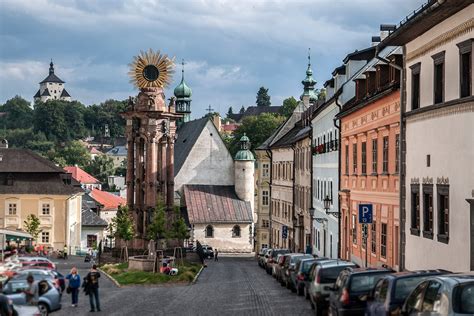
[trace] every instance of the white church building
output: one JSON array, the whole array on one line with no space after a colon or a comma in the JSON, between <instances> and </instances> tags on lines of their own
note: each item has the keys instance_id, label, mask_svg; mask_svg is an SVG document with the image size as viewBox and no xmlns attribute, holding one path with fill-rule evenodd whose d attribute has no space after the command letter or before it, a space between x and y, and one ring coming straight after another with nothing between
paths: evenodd
<instances>
[{"instance_id":1,"label":"white church building","mask_svg":"<svg viewBox=\"0 0 474 316\"><path fill-rule=\"evenodd\" d=\"M49 74L44 80L39 83L40 87L36 94L34 96L34 102L38 101L45 102L49 100L56 100L71 101L71 97L64 87L65 82L55 75L54 70L54 65L52 61L51 61L49 70Z\"/></svg>"}]
</instances>

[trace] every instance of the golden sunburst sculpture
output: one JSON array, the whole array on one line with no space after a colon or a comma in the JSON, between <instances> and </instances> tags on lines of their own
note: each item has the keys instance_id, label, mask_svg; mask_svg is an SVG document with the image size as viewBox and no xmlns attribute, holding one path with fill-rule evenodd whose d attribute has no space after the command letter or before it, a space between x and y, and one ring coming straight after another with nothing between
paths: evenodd
<instances>
[{"instance_id":1,"label":"golden sunburst sculpture","mask_svg":"<svg viewBox=\"0 0 474 316\"><path fill-rule=\"evenodd\" d=\"M129 75L131 78L130 82L138 88L148 88L153 87L164 88L171 83L171 76L174 72L174 57L170 58L166 55L162 55L159 50L155 52L150 48L147 52L140 51L139 55L134 57L133 62L129 64L130 68Z\"/></svg>"}]
</instances>

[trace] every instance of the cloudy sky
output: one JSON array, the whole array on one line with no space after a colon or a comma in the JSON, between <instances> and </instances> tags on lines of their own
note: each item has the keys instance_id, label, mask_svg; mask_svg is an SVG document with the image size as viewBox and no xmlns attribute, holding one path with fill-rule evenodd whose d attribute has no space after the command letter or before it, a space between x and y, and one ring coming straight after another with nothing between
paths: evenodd
<instances>
[{"instance_id":1,"label":"cloudy sky","mask_svg":"<svg viewBox=\"0 0 474 316\"><path fill-rule=\"evenodd\" d=\"M397 23L407 14L421 5L424 0L315 0L311 1L189 0L129 0L125 1L99 0L0 0L0 104L17 94L31 101L38 88L38 82L47 76L50 58L54 61L57 75L66 82L66 88L73 98L87 105L101 102L107 99L124 99L136 93L127 76L128 64L139 51L151 48L175 57L178 62L185 58L185 78L193 93L193 117L202 117L208 104L224 115L230 105L235 109L254 104L256 92L260 86L268 87L273 105L280 105L283 99L289 96L298 97L302 91L301 80L305 77L307 49L311 47L313 71L319 87L329 78L333 69L341 64L346 53L369 46L372 35L378 35L380 23ZM166 96L170 97L181 76L178 67L173 83L167 90Z\"/></svg>"}]
</instances>

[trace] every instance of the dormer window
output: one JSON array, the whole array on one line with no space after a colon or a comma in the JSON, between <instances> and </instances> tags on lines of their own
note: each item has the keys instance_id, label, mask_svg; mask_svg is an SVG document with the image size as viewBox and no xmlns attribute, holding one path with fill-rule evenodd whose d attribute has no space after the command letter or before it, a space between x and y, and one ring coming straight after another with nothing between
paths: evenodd
<instances>
[{"instance_id":1,"label":"dormer window","mask_svg":"<svg viewBox=\"0 0 474 316\"><path fill-rule=\"evenodd\" d=\"M358 100L363 99L366 95L366 79L356 79L356 99Z\"/></svg>"},{"instance_id":2,"label":"dormer window","mask_svg":"<svg viewBox=\"0 0 474 316\"><path fill-rule=\"evenodd\" d=\"M374 93L376 89L376 75L375 71L370 71L370 70L365 73L366 77L366 91L367 95L370 95Z\"/></svg>"},{"instance_id":3,"label":"dormer window","mask_svg":"<svg viewBox=\"0 0 474 316\"><path fill-rule=\"evenodd\" d=\"M390 80L389 75L389 68L392 68L385 64L381 64L377 65L376 77L377 83L377 90L380 90L387 86Z\"/></svg>"}]
</instances>

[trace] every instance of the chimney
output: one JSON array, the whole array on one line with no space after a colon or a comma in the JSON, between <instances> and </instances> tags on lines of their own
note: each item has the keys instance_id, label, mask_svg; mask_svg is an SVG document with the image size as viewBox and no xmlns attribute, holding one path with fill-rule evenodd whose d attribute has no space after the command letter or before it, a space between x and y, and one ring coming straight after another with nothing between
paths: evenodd
<instances>
[{"instance_id":1,"label":"chimney","mask_svg":"<svg viewBox=\"0 0 474 316\"><path fill-rule=\"evenodd\" d=\"M373 47L378 45L381 41L381 37L379 36L372 36L371 41L371 46Z\"/></svg>"},{"instance_id":2,"label":"chimney","mask_svg":"<svg viewBox=\"0 0 474 316\"><path fill-rule=\"evenodd\" d=\"M214 124L218 131L221 132L222 127L221 126L221 119L219 115L214 115L212 118Z\"/></svg>"},{"instance_id":3,"label":"chimney","mask_svg":"<svg viewBox=\"0 0 474 316\"><path fill-rule=\"evenodd\" d=\"M8 141L5 139L1 139L0 142L0 148L2 148L7 149L8 147Z\"/></svg>"},{"instance_id":4,"label":"chimney","mask_svg":"<svg viewBox=\"0 0 474 316\"><path fill-rule=\"evenodd\" d=\"M396 25L392 24L381 24L380 27L380 37L381 41L382 41L393 32L396 30Z\"/></svg>"}]
</instances>

